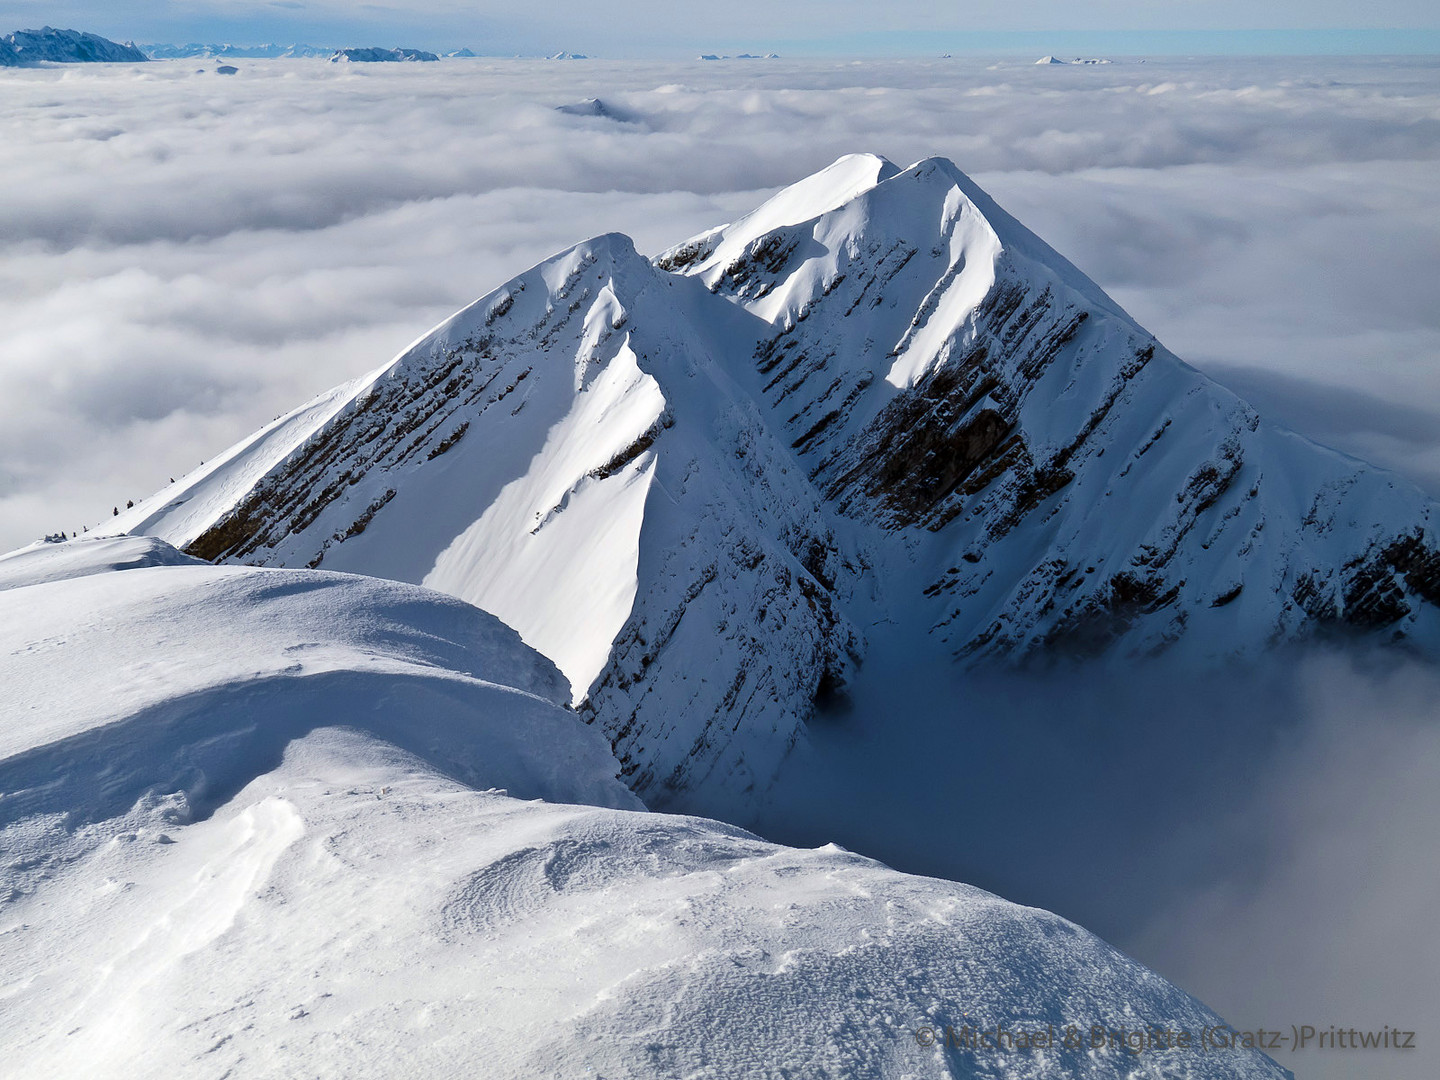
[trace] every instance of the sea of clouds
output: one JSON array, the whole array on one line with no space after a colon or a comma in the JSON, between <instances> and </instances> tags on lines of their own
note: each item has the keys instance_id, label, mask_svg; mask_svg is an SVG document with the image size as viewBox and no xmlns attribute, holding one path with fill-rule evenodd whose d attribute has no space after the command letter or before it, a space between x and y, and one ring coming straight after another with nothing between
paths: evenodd
<instances>
[{"instance_id":1,"label":"sea of clouds","mask_svg":"<svg viewBox=\"0 0 1440 1080\"><path fill-rule=\"evenodd\" d=\"M960 59L905 62L745 61L702 63L471 61L423 65L333 65L318 61L249 61L228 78L195 61L5 71L0 84L0 549L103 520L113 505L144 496L313 393L379 365L441 318L544 256L600 231L623 230L650 252L744 212L772 190L855 150L880 152L902 164L937 153L954 159L1020 218L1097 280L1179 355L1225 379L1276 418L1440 490L1440 86L1433 60L1168 60L1079 68ZM597 96L625 120L564 114L555 108Z\"/></svg>"},{"instance_id":2,"label":"sea of clouds","mask_svg":"<svg viewBox=\"0 0 1440 1080\"><path fill-rule=\"evenodd\" d=\"M854 151L880 152L900 164L944 154L1104 287L1171 348L1297 430L1396 469L1440 495L1440 66L1434 59L1170 59L1076 68L959 58L909 61L620 62L460 61L420 65L331 65L321 61L246 61L229 77L198 61L3 71L0 93L0 551L56 530L103 526L112 506L143 497L314 393L380 365L446 315L552 252L599 232L623 230L649 253L750 209L773 190ZM1222 729L1235 746L1183 771L1186 785L1222 793L1182 836L1197 879L1180 889L1176 858L1146 863L1148 803L1138 796L1075 818L1130 855L1110 861L1140 893L1104 931L1218 1007L1257 1024L1359 1021L1357 1001L1393 1004L1398 1024L1418 994L1440 995L1427 927L1434 925L1440 751L1433 676L1405 670L1376 673L1314 659L1286 688L1263 733L1247 744L1244 715ZM998 691L971 712L1006 714L1027 739L1055 721L1041 689L1016 703ZM1137 726L1169 715L1166 688L1121 705L1112 686L1089 694ZM1030 880L997 856L975 870L1023 892L1064 878L1036 862ZM612 118L556 111L590 97L604 100ZM1218 695L1209 711L1256 709L1257 696ZM1070 895L1074 913L1098 910L1102 891ZM1304 1075L1343 1075L1356 1064L1315 1062ZM1163 759L1137 790L1165 794ZM1065 893L1035 892L1064 912Z\"/></svg>"},{"instance_id":3,"label":"sea of clouds","mask_svg":"<svg viewBox=\"0 0 1440 1080\"><path fill-rule=\"evenodd\" d=\"M755 812L720 812L773 839L805 847L833 841L908 872L966 881L1013 900L1062 913L1135 956L1216 1009L1239 1030L1343 1027L1379 1031L1387 1025L1418 1033L1415 1053L1277 1052L1275 1058L1305 1080L1430 1080L1440 1065L1440 1033L1433 1028L1433 1002L1440 999L1440 942L1431 930L1440 914L1436 875L1440 857L1440 672L1398 656L1335 649L1289 651L1268 665L1195 674L1162 660L1119 667L971 674L920 661L868 684L862 669L850 713L819 719ZM1105 1018L1067 1017L1084 1028Z\"/></svg>"}]
</instances>

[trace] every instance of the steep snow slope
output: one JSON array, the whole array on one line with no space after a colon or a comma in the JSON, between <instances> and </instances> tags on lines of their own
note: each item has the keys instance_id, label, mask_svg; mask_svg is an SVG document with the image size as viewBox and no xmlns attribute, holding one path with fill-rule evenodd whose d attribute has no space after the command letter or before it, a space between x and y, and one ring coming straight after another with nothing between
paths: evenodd
<instances>
[{"instance_id":1,"label":"steep snow slope","mask_svg":"<svg viewBox=\"0 0 1440 1080\"><path fill-rule=\"evenodd\" d=\"M548 699L566 693L555 669L483 612L422 589L343 575L190 565L103 568L163 557L153 541L60 544L5 560L58 577L0 590L0 684L5 690L0 770L0 1041L17 1076L577 1076L1112 1077L1155 1064L1195 1078L1279 1078L1286 1073L1258 1053L918 1046L916 1030L1068 1026L1201 1032L1219 1020L1192 999L1072 924L962 885L902 875L833 847L783 849L720 823L637 811L598 735Z\"/></svg>"},{"instance_id":2,"label":"steep snow slope","mask_svg":"<svg viewBox=\"0 0 1440 1080\"><path fill-rule=\"evenodd\" d=\"M1073 266L1011 218L950 163L931 159L903 171L880 158L856 154L783 192L748 216L645 261L623 236L602 236L544 262L457 314L380 371L317 399L111 523L123 531L156 535L203 559L352 570L431 585L495 612L563 670L575 704L609 736L634 790L658 806L705 787L737 797L766 784L815 711L840 700L866 650L867 627L969 664L1067 656L1123 659L1164 651L1205 664L1323 633L1366 633L1440 654L1440 564L1430 503L1410 484L1266 424L1238 398L1180 362Z\"/></svg>"},{"instance_id":3,"label":"steep snow slope","mask_svg":"<svg viewBox=\"0 0 1440 1080\"><path fill-rule=\"evenodd\" d=\"M712 297L699 283L657 271L623 236L604 236L555 257L462 311L381 371L321 397L116 520L121 529L158 535L202 558L359 571L428 584L494 612L561 667L589 716L600 717L637 789L690 787L706 778L737 791L768 780L820 694L843 682L860 636L837 610L833 591L853 576L814 490L767 427L757 404L722 365L726 343L754 342L764 323Z\"/></svg>"}]
</instances>

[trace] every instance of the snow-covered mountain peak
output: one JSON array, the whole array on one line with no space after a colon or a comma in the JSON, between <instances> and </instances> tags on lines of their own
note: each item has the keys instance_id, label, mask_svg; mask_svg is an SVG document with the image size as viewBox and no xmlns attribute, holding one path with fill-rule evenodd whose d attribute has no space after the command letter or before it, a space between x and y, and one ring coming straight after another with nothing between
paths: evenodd
<instances>
[{"instance_id":1,"label":"snow-covered mountain peak","mask_svg":"<svg viewBox=\"0 0 1440 1080\"><path fill-rule=\"evenodd\" d=\"M56 63L108 62L124 63L145 62L148 58L131 43L122 44L88 32L44 26L40 29L18 30L0 37L0 66L25 66L47 62Z\"/></svg>"},{"instance_id":2,"label":"snow-covered mountain peak","mask_svg":"<svg viewBox=\"0 0 1440 1080\"><path fill-rule=\"evenodd\" d=\"M754 242L777 229L810 221L848 202L899 171L895 165L881 156L870 154L845 155L826 168L785 188L761 205L732 224L713 229L662 253L655 261L664 269L684 271L712 281L711 271L719 271L744 255Z\"/></svg>"},{"instance_id":3,"label":"snow-covered mountain peak","mask_svg":"<svg viewBox=\"0 0 1440 1080\"><path fill-rule=\"evenodd\" d=\"M502 329L524 323L533 328L553 320L558 306L566 316L603 292L613 303L619 294L631 295L652 285L656 276L648 260L636 252L632 240L623 234L613 233L598 235L554 255L467 306L410 345L390 366L396 371L412 367L477 337L493 336L498 322Z\"/></svg>"},{"instance_id":4,"label":"snow-covered mountain peak","mask_svg":"<svg viewBox=\"0 0 1440 1080\"><path fill-rule=\"evenodd\" d=\"M881 625L938 659L973 664L1062 657L1125 658L1165 651L1203 665L1327 632L1369 634L1440 653L1440 560L1433 505L1412 485L1265 424L1243 401L1178 360L1078 270L1001 209L952 163L932 158L902 170L875 156L853 156L778 194L756 212L647 261L623 235L602 235L543 261L456 314L380 370L319 397L113 522L120 530L153 533L206 560L348 570L426 584L494 612L566 674L574 704L607 733L634 789L661 803L710 787L736 794L764 785L816 710L842 698L868 648L863 627Z\"/></svg>"},{"instance_id":5,"label":"snow-covered mountain peak","mask_svg":"<svg viewBox=\"0 0 1440 1080\"><path fill-rule=\"evenodd\" d=\"M1062 283L1093 305L1121 315L1120 309L1075 267L1004 210L947 158L929 158L902 170L882 158L855 154L788 188L734 224L704 233L663 253L656 261L662 268L700 278L712 290L736 300L767 321L789 326L806 315L817 294L830 292L847 273L871 270L888 277L901 273L912 258L924 256L909 274L934 273L952 297L937 326L942 333L958 327L994 284L999 259L1030 277ZM894 386L908 385L923 372L924 363L901 364L888 377Z\"/></svg>"}]
</instances>

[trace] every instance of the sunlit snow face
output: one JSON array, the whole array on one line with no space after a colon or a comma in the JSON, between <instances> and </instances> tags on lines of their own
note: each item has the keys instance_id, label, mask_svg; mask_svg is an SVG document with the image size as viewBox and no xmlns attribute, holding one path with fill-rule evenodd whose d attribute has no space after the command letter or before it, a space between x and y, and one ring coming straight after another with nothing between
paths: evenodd
<instances>
[{"instance_id":1,"label":"sunlit snow face","mask_svg":"<svg viewBox=\"0 0 1440 1080\"><path fill-rule=\"evenodd\" d=\"M1440 98L1430 61L1172 61L1051 69L959 59L884 63L753 61L699 63L477 61L340 70L321 61L246 61L238 75L219 79L200 61L5 72L0 165L0 379L0 549L101 519L113 505L146 494L314 392L379 364L455 308L554 251L604 230L627 231L647 253L746 211L769 192L856 150L878 151L902 163L935 153L951 157L1024 221L1090 274L1182 357L1226 375L1277 417L1440 488L1435 356L1440 356L1440 221L1433 182ZM597 97L625 119L557 112L557 108Z\"/></svg>"}]
</instances>

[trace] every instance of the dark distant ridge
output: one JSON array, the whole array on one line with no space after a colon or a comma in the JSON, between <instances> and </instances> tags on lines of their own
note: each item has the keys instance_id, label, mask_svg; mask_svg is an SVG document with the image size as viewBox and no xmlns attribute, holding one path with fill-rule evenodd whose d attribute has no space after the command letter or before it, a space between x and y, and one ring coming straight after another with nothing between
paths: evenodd
<instances>
[{"instance_id":1,"label":"dark distant ridge","mask_svg":"<svg viewBox=\"0 0 1440 1080\"><path fill-rule=\"evenodd\" d=\"M125 63L144 62L149 58L131 43L121 44L91 33L68 29L57 29L47 26L40 29L19 30L0 38L0 66L17 67L47 62L70 63L115 62Z\"/></svg>"}]
</instances>

